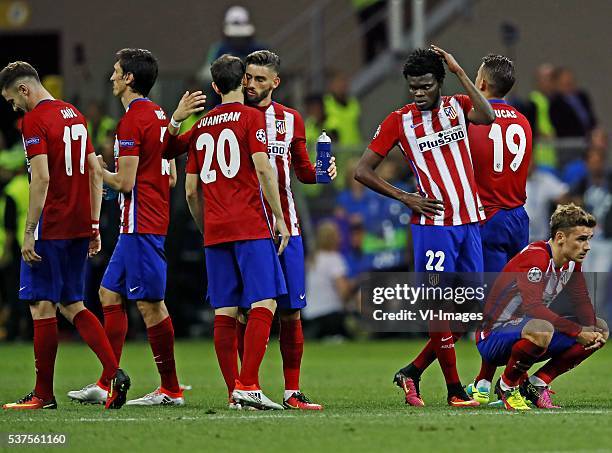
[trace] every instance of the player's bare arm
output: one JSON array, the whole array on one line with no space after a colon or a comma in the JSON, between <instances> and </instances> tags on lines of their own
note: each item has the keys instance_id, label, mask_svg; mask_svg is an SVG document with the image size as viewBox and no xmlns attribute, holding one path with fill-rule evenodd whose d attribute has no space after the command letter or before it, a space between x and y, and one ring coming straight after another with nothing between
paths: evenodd
<instances>
[{"instance_id":1,"label":"player's bare arm","mask_svg":"<svg viewBox=\"0 0 612 453\"><path fill-rule=\"evenodd\" d=\"M277 179L271 166L269 160L267 153L259 152L251 155L256 169L258 179L262 188L263 193L271 208L276 220L276 226L281 236L281 242L279 246L278 255L282 254L288 243L290 237L290 233L285 223L281 205Z\"/></svg>"},{"instance_id":2,"label":"player's bare arm","mask_svg":"<svg viewBox=\"0 0 612 453\"><path fill-rule=\"evenodd\" d=\"M46 155L42 154L30 158L31 178L29 192L29 204L22 249L22 255L25 262L30 265L35 262L40 262L41 258L35 251L35 231L44 207L50 180L49 175L48 160Z\"/></svg>"},{"instance_id":3,"label":"player's bare arm","mask_svg":"<svg viewBox=\"0 0 612 453\"><path fill-rule=\"evenodd\" d=\"M135 183L139 159L137 156L123 156L118 159L118 172L115 173L103 168L103 182L113 189L124 193L128 193L132 191Z\"/></svg>"},{"instance_id":4,"label":"player's bare arm","mask_svg":"<svg viewBox=\"0 0 612 453\"><path fill-rule=\"evenodd\" d=\"M206 98L202 91L196 91L191 93L187 90L180 100L176 109L172 115L170 123L168 125L168 132L174 136L178 135L180 128L180 123L186 119L191 115L203 111Z\"/></svg>"},{"instance_id":5,"label":"player's bare arm","mask_svg":"<svg viewBox=\"0 0 612 453\"><path fill-rule=\"evenodd\" d=\"M442 213L443 202L435 199L426 198L417 193L408 193L394 186L380 177L375 171L384 158L368 148L367 148L359 162L354 177L358 181L378 193L397 200L401 202L416 213L423 215L428 218L433 218L434 216Z\"/></svg>"},{"instance_id":6,"label":"player's bare arm","mask_svg":"<svg viewBox=\"0 0 612 453\"><path fill-rule=\"evenodd\" d=\"M177 180L177 174L176 163L174 159L173 159L168 163L170 163L170 167L169 184L170 188L174 188L176 186Z\"/></svg>"},{"instance_id":7,"label":"player's bare arm","mask_svg":"<svg viewBox=\"0 0 612 453\"><path fill-rule=\"evenodd\" d=\"M192 217L199 231L203 234L203 199L200 182L198 174L193 174L190 173L186 174L185 187L186 200Z\"/></svg>"},{"instance_id":8,"label":"player's bare arm","mask_svg":"<svg viewBox=\"0 0 612 453\"><path fill-rule=\"evenodd\" d=\"M495 120L495 115L493 109L490 104L481 92L476 87L466 74L462 67L457 62L453 55L434 45L431 45L430 48L441 56L444 60L450 72L454 73L464 88L473 104L473 108L468 114L468 119L475 124L492 124Z\"/></svg>"},{"instance_id":9,"label":"player's bare arm","mask_svg":"<svg viewBox=\"0 0 612 453\"><path fill-rule=\"evenodd\" d=\"M102 198L103 174L103 170L95 153L90 153L87 157L89 173L90 196L91 206L92 236L90 239L88 253L90 258L95 255L101 250L101 241L99 229L99 223Z\"/></svg>"}]
</instances>

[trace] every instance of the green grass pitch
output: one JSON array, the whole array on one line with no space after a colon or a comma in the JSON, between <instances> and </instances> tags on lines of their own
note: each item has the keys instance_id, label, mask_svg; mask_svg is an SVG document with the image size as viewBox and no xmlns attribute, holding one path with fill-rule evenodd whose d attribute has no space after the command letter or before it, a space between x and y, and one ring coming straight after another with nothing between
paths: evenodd
<instances>
[{"instance_id":1,"label":"green grass pitch","mask_svg":"<svg viewBox=\"0 0 612 453\"><path fill-rule=\"evenodd\" d=\"M186 392L186 407L124 408L117 411L105 411L99 406L87 406L70 402L65 395L68 390L80 388L97 378L100 368L94 355L81 343L61 343L57 359L55 391L59 406L57 411L0 412L0 432L69 433L69 450L80 451L317 451L484 451L610 451L612 447L612 348L608 346L554 383L555 400L564 407L556 411L533 410L528 413L514 414L493 407L460 409L450 408L445 404L445 386L437 363L424 374L421 388L427 408L405 407L400 390L391 383L393 373L415 355L424 341L389 341L346 343L306 343L301 388L314 400L327 406L322 413L282 412L237 412L227 410L224 385L217 366L212 343L204 341L183 341L176 344L177 365L181 382L192 385L194 390ZM0 345L0 402L13 401L33 388L32 345L5 345ZM122 365L132 377L131 397L141 396L158 386L158 377L147 342L126 344ZM261 382L267 395L278 402L282 397L282 372L278 343L272 340L263 364ZM460 375L465 383L477 373L480 359L472 343L462 340L457 346Z\"/></svg>"}]
</instances>

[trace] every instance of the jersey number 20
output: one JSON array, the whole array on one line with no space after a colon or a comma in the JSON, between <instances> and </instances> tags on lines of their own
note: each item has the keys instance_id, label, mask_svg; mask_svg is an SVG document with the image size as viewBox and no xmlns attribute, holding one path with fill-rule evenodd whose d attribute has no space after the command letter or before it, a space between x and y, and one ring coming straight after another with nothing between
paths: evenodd
<instances>
[{"instance_id":1,"label":"jersey number 20","mask_svg":"<svg viewBox=\"0 0 612 453\"><path fill-rule=\"evenodd\" d=\"M237 139L233 131L226 128L220 133L216 142L213 136L209 133L205 133L199 136L196 142L196 150L200 151L204 148L204 161L200 175L200 179L206 184L215 182L217 178L217 171L212 169L213 156L216 154L216 159L220 170L226 178L234 178L238 172L240 165L240 151ZM229 163L226 159L226 145L229 149Z\"/></svg>"}]
</instances>

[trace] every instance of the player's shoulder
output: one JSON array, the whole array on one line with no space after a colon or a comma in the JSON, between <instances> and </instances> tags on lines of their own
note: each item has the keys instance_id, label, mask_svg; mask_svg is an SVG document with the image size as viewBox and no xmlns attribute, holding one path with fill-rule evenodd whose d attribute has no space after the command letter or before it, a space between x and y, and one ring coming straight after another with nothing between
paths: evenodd
<instances>
[{"instance_id":1,"label":"player's shoulder","mask_svg":"<svg viewBox=\"0 0 612 453\"><path fill-rule=\"evenodd\" d=\"M295 118L303 121L302 118L301 114L295 109L280 103L275 102L275 105L281 110L294 116Z\"/></svg>"},{"instance_id":2,"label":"player's shoulder","mask_svg":"<svg viewBox=\"0 0 612 453\"><path fill-rule=\"evenodd\" d=\"M551 252L550 247L547 241L538 241L531 243L522 250L512 261L516 260L514 264L518 264L522 267L528 266L537 267L543 270L547 268L551 258Z\"/></svg>"},{"instance_id":3,"label":"player's shoulder","mask_svg":"<svg viewBox=\"0 0 612 453\"><path fill-rule=\"evenodd\" d=\"M467 103L471 103L470 97L464 94L452 94L454 95L441 96L441 104L445 106L450 105L452 105L453 101L457 102L462 105Z\"/></svg>"}]
</instances>

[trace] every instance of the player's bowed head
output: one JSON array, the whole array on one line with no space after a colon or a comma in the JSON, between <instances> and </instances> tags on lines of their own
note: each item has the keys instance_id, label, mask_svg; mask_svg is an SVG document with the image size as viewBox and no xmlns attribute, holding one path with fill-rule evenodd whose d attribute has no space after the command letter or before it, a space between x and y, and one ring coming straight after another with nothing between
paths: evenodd
<instances>
[{"instance_id":1,"label":"player's bowed head","mask_svg":"<svg viewBox=\"0 0 612 453\"><path fill-rule=\"evenodd\" d=\"M9 64L0 71L0 88L2 95L16 112L30 112L42 99L52 99L50 93L42 86L36 69L28 63L23 61L16 61Z\"/></svg>"}]
</instances>

